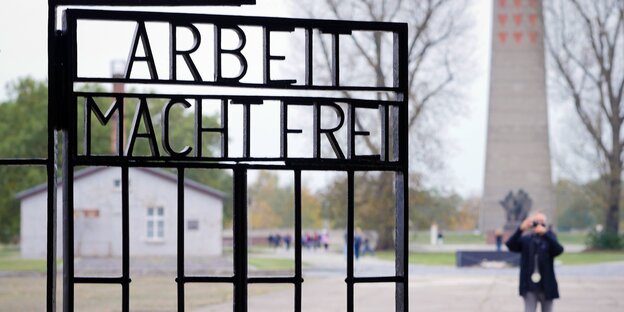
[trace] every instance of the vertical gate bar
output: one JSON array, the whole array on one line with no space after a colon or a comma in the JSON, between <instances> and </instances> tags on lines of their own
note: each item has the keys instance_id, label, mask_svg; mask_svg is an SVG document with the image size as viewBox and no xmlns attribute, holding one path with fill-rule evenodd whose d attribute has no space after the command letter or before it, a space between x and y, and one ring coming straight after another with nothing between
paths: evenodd
<instances>
[{"instance_id":1,"label":"vertical gate bar","mask_svg":"<svg viewBox=\"0 0 624 312\"><path fill-rule=\"evenodd\" d=\"M178 312L184 312L185 303L184 286L184 254L185 250L184 241L185 240L184 233L184 212L185 208L184 197L184 167L177 167L178 174L177 189L177 285L178 307Z\"/></svg>"},{"instance_id":2,"label":"vertical gate bar","mask_svg":"<svg viewBox=\"0 0 624 312\"><path fill-rule=\"evenodd\" d=\"M234 190L233 194L234 202L234 209L233 214L234 224L233 228L234 242L234 309L235 312L247 312L247 246L247 168L240 166L234 169Z\"/></svg>"},{"instance_id":3,"label":"vertical gate bar","mask_svg":"<svg viewBox=\"0 0 624 312\"><path fill-rule=\"evenodd\" d=\"M336 86L336 87L340 86L340 42L339 44L340 33L332 33L331 50L331 57L332 61L331 65L332 81L332 86Z\"/></svg>"},{"instance_id":4,"label":"vertical gate bar","mask_svg":"<svg viewBox=\"0 0 624 312\"><path fill-rule=\"evenodd\" d=\"M402 259L403 263L398 263L404 267L402 288L403 302L403 307L402 311L408 311L409 309L409 213L408 205L409 201L409 190L408 186L409 166L409 153L408 149L409 145L408 122L409 91L408 82L408 31L407 24L403 24L399 42L400 46L399 53L399 61L402 65L400 67L399 74L400 86L402 90L402 101L400 119L400 124L403 125L400 138L401 142L401 151L400 156L402 160L402 172L401 174L403 195L402 193L403 220L402 247L404 254Z\"/></svg>"},{"instance_id":5,"label":"vertical gate bar","mask_svg":"<svg viewBox=\"0 0 624 312\"><path fill-rule=\"evenodd\" d=\"M57 181L56 167L57 159L57 144L55 110L54 86L52 83L52 79L48 79L49 88L48 91L48 115L47 120L48 124L47 139L48 148L46 169L47 173L47 246L46 273L46 311L51 312L56 312L56 296L57 236L57 189L56 185ZM55 77L55 69L52 65L55 59L56 40L55 39L56 17L56 7L57 5L55 0L48 0L48 22L47 26L48 38L47 46L48 50L48 77Z\"/></svg>"},{"instance_id":6,"label":"vertical gate bar","mask_svg":"<svg viewBox=\"0 0 624 312\"><path fill-rule=\"evenodd\" d=\"M407 279L408 269L408 255L409 253L407 247L407 227L409 226L404 220L404 216L406 216L406 200L405 196L408 192L404 172L396 172L395 175L394 187L395 191L395 221L396 225L395 230L395 251L395 272L396 276L400 277L401 282L396 283L396 298L395 307L397 312L403 312L408 310L407 299L408 290L407 287L408 283Z\"/></svg>"},{"instance_id":7,"label":"vertical gate bar","mask_svg":"<svg viewBox=\"0 0 624 312\"><path fill-rule=\"evenodd\" d=\"M71 161L70 150L70 137L69 130L62 130L63 138L63 165L62 169L63 185L63 272L63 312L73 312L74 300L74 232L73 208L74 204L73 195L73 173L74 169Z\"/></svg>"},{"instance_id":8,"label":"vertical gate bar","mask_svg":"<svg viewBox=\"0 0 624 312\"><path fill-rule=\"evenodd\" d=\"M56 185L57 177L56 171L57 149L57 139L55 130L49 124L48 135L48 156L46 170L47 168L47 256L46 271L47 269L46 284L46 311L53 312L56 310L56 288L57 246L57 189Z\"/></svg>"},{"instance_id":9,"label":"vertical gate bar","mask_svg":"<svg viewBox=\"0 0 624 312\"><path fill-rule=\"evenodd\" d=\"M129 264L130 260L129 232L129 169L127 165L121 166L122 192L122 286L122 311L127 312L129 311L129 291L130 275Z\"/></svg>"},{"instance_id":10,"label":"vertical gate bar","mask_svg":"<svg viewBox=\"0 0 624 312\"><path fill-rule=\"evenodd\" d=\"M353 281L354 275L354 171L350 169L347 173L348 177L347 212L347 276L346 280L347 286L347 312L354 312L354 285Z\"/></svg>"},{"instance_id":11,"label":"vertical gate bar","mask_svg":"<svg viewBox=\"0 0 624 312\"><path fill-rule=\"evenodd\" d=\"M402 25L400 30L393 34L393 66L394 86L399 88L400 92L397 96L397 100L402 102L399 107L397 116L397 110L393 109L394 113L392 117L393 125L399 131L393 131L393 153L401 165L401 170L395 174L395 201L396 243L395 267L396 275L400 277L403 283L396 283L395 296L395 307L397 312L404 312L409 310L408 292L409 282L409 244L408 240L409 234L408 196L409 192L408 184L409 166L408 154L409 150L407 119L409 101L408 100L408 45L407 40L408 30L406 25Z\"/></svg>"},{"instance_id":12,"label":"vertical gate bar","mask_svg":"<svg viewBox=\"0 0 624 312\"><path fill-rule=\"evenodd\" d=\"M313 28L306 28L305 31L305 85L312 86L313 84L313 61L314 57L313 52Z\"/></svg>"},{"instance_id":13,"label":"vertical gate bar","mask_svg":"<svg viewBox=\"0 0 624 312\"><path fill-rule=\"evenodd\" d=\"M389 137L389 113L390 107L386 105L379 105L379 111L381 123L381 146L380 153L381 151L381 156L380 160L386 162L390 161L389 154L389 144L390 146Z\"/></svg>"},{"instance_id":14,"label":"vertical gate bar","mask_svg":"<svg viewBox=\"0 0 624 312\"><path fill-rule=\"evenodd\" d=\"M223 130L221 137L221 152L222 157L227 158L229 154L228 149L228 140L229 136L228 123L228 103L225 99L221 99L221 122L220 126L224 129Z\"/></svg>"},{"instance_id":15,"label":"vertical gate bar","mask_svg":"<svg viewBox=\"0 0 624 312\"><path fill-rule=\"evenodd\" d=\"M301 199L301 170L296 170L294 170L294 185L295 197L294 201L295 207L294 206L295 222L294 244L295 248L295 312L301 312L302 290L302 250L301 237L302 227L301 212L302 208Z\"/></svg>"}]
</instances>

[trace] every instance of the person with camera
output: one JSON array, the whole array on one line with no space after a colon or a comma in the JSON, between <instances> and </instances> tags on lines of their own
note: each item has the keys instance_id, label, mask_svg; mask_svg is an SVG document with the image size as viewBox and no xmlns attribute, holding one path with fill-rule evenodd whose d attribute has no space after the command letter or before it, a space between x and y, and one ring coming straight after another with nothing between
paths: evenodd
<instances>
[{"instance_id":1,"label":"person with camera","mask_svg":"<svg viewBox=\"0 0 624 312\"><path fill-rule=\"evenodd\" d=\"M554 258L564 252L563 246L559 243L555 234L546 227L546 216L542 213L538 212L533 214L524 220L516 231L507 241L506 245L510 251L521 253L519 284L519 293L524 298L525 308L525 312L536 312L538 301L541 306L542 312L549 312L553 310L553 300L559 297L558 286L555 275L554 268Z\"/></svg>"}]
</instances>

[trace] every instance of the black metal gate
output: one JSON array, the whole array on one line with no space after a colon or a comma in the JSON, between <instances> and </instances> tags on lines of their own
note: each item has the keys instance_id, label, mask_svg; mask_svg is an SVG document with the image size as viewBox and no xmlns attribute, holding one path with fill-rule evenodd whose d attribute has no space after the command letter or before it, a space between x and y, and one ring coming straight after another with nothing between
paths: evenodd
<instances>
[{"instance_id":1,"label":"black metal gate","mask_svg":"<svg viewBox=\"0 0 624 312\"><path fill-rule=\"evenodd\" d=\"M348 191L347 218L347 266L345 279L347 291L347 311L354 310L354 285L358 283L395 283L396 311L408 311L408 230L407 205L408 183L408 152L407 113L408 108L407 45L407 24L232 16L69 9L62 9L62 26L57 30L56 19L59 9L69 5L197 5L249 4L255 1L144 0L90 1L49 0L49 150L47 159L3 160L1 165L45 164L48 173L47 284L47 311L55 311L56 241L56 166L60 154L57 148L57 133L62 134L63 237L63 311L74 311L74 285L88 283L120 285L122 290L122 311L129 311L131 279L130 273L129 212L129 169L136 167L168 168L177 171L177 279L178 311L184 311L185 283L226 283L234 286L234 311L247 311L247 288L249 284L282 283L294 285L295 311L301 311L302 267L301 181L302 171L346 171ZM190 168L227 169L233 171L234 227L234 274L230 276L186 276L184 264L184 184L185 170ZM73 175L78 166L104 166L121 168L122 228L122 271L119 277L76 276L74 272ZM256 169L285 170L293 173L295 193L295 276L271 277L249 277L247 273L247 172ZM354 176L363 170L394 173L395 203L395 274L391 276L360 277L354 275ZM125 21L135 24L134 38L124 77L104 78L79 74L77 51L80 22L85 21ZM340 84L339 38L355 31L372 31L393 34L393 85L389 87L345 85ZM305 63L305 82L300 84L287 80L271 80L270 63L282 58L271 54L269 38L272 32L292 32L296 28L306 33ZM258 95L183 93L161 94L122 92L78 92L76 85L81 83L111 83L214 87L302 91L303 96L281 95ZM222 104L221 127L209 128L201 126L201 118L196 118L195 145L176 150L168 140L168 111L177 104L185 109L193 106L200 117L203 102L218 101ZM254 157L251 148L250 110L252 105L259 105L268 100L279 102L281 114L280 139L281 153L276 157ZM127 146L119 145L115 155L96 155L91 153L90 114L94 114L105 125L115 113L122 116L126 98L138 103ZM198 43L197 24L209 24L214 26L214 79L207 79L199 72L190 56L197 47L184 51L176 50L175 28L182 27L189 29ZM314 151L312 157L292 157L288 155L288 135L302 131L288 125L288 108L296 105L310 107L314 111L313 122ZM356 137L369 134L355 126L356 109L377 109L381 122L381 150L379 155L358 155L355 145ZM242 51L246 38L241 26L261 27L264 35L263 80L256 82L241 82L248 65ZM145 29L146 22L166 23L172 30L170 44L170 74L167 78L158 75ZM313 47L311 38L314 31L332 35L332 85L314 84L312 64ZM232 157L227 144L227 103L243 105L244 128L242 156ZM160 99L167 103L161 115L163 125L162 148L156 143L147 102L151 99ZM311 92L383 92L393 94L394 98L386 100L360 99L336 96L307 96ZM222 144L220 156L202 156L201 138L204 133L219 134ZM223 76L220 65L223 54L239 60L241 72L237 76ZM336 110L340 125L334 128L323 128L320 110L324 108ZM235 32L241 46L233 49L221 47L220 37L223 30ZM134 142L138 139L147 140L151 150L150 155L133 155ZM345 152L332 133L344 124L349 134ZM149 78L132 78L132 65L140 63L149 67ZM194 79L182 80L176 77L179 55ZM104 113L95 105L95 98L114 98L108 112ZM321 139L324 133L335 155L325 158L321 153ZM82 103L86 115L81 121L76 102ZM139 56L136 52L140 41L145 55ZM124 134L123 123L118 122L118 135ZM142 120L147 130L140 132L138 125Z\"/></svg>"}]
</instances>

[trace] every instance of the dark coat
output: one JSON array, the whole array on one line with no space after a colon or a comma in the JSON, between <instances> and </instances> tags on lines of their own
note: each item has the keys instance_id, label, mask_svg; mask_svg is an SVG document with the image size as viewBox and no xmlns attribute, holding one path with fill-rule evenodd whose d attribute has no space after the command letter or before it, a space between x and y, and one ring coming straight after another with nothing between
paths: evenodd
<instances>
[{"instance_id":1,"label":"dark coat","mask_svg":"<svg viewBox=\"0 0 624 312\"><path fill-rule=\"evenodd\" d=\"M530 277L533 272L535 254L537 251L539 271L542 277L542 283L545 299L550 300L559 298L558 285L555 276L553 261L555 257L563 253L564 249L562 245L558 242L555 234L551 231L547 231L542 237L543 238L539 248L536 247L533 241L535 234L524 235L519 228L509 239L505 244L511 252L521 252L519 293L523 297L530 288L529 282L531 283Z\"/></svg>"}]
</instances>

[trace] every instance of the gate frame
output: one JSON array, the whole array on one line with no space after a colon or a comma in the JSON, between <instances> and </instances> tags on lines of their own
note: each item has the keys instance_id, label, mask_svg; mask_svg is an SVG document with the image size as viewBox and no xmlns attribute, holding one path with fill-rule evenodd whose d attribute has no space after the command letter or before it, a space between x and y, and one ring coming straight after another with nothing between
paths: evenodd
<instances>
[{"instance_id":1,"label":"gate frame","mask_svg":"<svg viewBox=\"0 0 624 312\"><path fill-rule=\"evenodd\" d=\"M48 15L48 75L49 79L48 112L48 159L23 160L21 164L46 165L48 175L47 282L46 303L47 311L56 311L56 202L57 164L59 160L57 144L57 133L61 133L63 156L62 164L63 206L63 311L74 311L73 285L77 283L122 284L122 311L129 311L129 216L128 169L134 166L170 167L178 170L178 207L184 206L183 185L185 168L225 168L233 170L234 204L234 277L184 277L184 238L183 233L184 209L178 209L178 279L178 311L184 311L184 283L193 282L232 283L234 287L234 311L247 311L247 285L255 283L292 283L295 287L295 311L301 311L301 287L303 283L301 261L301 170L334 170L346 172L348 188L347 223L347 310L353 311L355 283L395 283L395 301L396 311L407 311L408 307L408 151L407 114L408 105L407 42L407 24L392 23L332 21L338 23L357 23L373 25L390 24L401 25L394 31L394 84L391 88L397 95L398 109L388 109L393 128L383 135L391 136L392 154L398 160L387 168L380 168L363 160L344 170L345 162L326 160L310 167L301 163L309 159L294 159L287 167L264 164L249 164L240 162L260 159L238 159L233 166L217 165L208 167L189 161L165 161L137 164L130 160L119 162L100 161L99 166L113 165L122 168L122 276L111 278L75 277L73 270L73 167L77 164L86 165L74 159L75 142L72 138L77 120L71 114L77 92L73 92L74 74L71 65L75 60L71 60L72 42L67 41L66 24L62 25L63 30L56 30L57 7L64 5L101 5L105 3L111 5L199 5L194 0L139 0L133 4L131 0L49 0ZM247 277L247 171L251 169L287 170L294 172L295 205L295 277ZM354 277L354 182L355 172L360 171L389 171L395 173L395 276L375 277ZM212 0L209 5L223 5L228 0ZM317 21L330 22L322 20L282 19L275 20ZM252 4L255 0L240 0L241 4ZM115 79L101 79L101 82L111 82ZM141 12L123 11L131 15ZM183 13L173 13L170 15L187 15ZM333 70L337 71L339 66L335 66Z\"/></svg>"}]
</instances>

